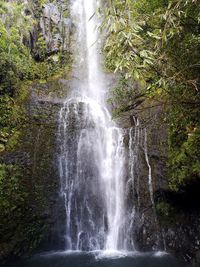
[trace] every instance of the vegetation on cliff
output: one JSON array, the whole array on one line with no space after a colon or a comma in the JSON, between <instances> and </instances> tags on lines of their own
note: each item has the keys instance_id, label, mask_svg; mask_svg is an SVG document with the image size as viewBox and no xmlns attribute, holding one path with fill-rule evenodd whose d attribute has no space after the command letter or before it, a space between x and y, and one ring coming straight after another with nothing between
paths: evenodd
<instances>
[{"instance_id":1,"label":"vegetation on cliff","mask_svg":"<svg viewBox=\"0 0 200 267\"><path fill-rule=\"evenodd\" d=\"M0 258L3 258L7 256L21 256L30 252L40 243L44 235L46 226L44 222L40 216L36 213L34 208L34 204L37 200L37 194L33 191L29 180L24 175L24 171L20 169L20 167L15 165L11 165L1 164L0 167L0 226L1 224L0 231L0 250L1 248Z\"/></svg>"},{"instance_id":2,"label":"vegetation on cliff","mask_svg":"<svg viewBox=\"0 0 200 267\"><path fill-rule=\"evenodd\" d=\"M105 18L102 28L107 31L104 49L107 68L119 74L120 80L118 85L113 92L111 100L117 115L137 108L141 103L145 102L163 106L164 122L168 125L169 133L169 184L172 189L178 191L182 186L200 178L200 94L199 90L200 76L200 5L198 0L110 0L108 6L105 10ZM27 119L23 107L23 103L28 94L28 84L34 80L45 80L50 76L60 70L69 58L68 52L58 48L54 49L50 48L39 24L42 13L42 7L48 1L6 1L0 0L0 156L14 149L20 138L20 133ZM0 227L0 258L10 255L23 255L38 246L45 231L45 225L43 220L32 204L35 200L43 208L42 196L38 194L37 190L33 191L31 184L27 183L29 174L20 165L7 163L1 160L0 165ZM157 208L160 213L165 213L167 218L171 207L162 202ZM52 23L50 27L57 33L59 26Z\"/></svg>"},{"instance_id":3,"label":"vegetation on cliff","mask_svg":"<svg viewBox=\"0 0 200 267\"><path fill-rule=\"evenodd\" d=\"M34 47L29 46L30 32L33 27L36 27L37 31L39 32L40 30L37 25L38 21L37 18L39 10L41 11L42 5L41 1L36 2L30 10L34 15L30 16L29 12L26 16L25 9L27 13L27 6L19 1L15 1L11 3L6 1L0 1L0 97L1 95L0 104L0 151L3 151L6 147L7 142L10 136L14 134L15 129L21 127L20 121L22 117L21 103L26 96L24 85L24 81L32 81L36 79L44 80L53 75L62 68L64 63L68 60L68 54L66 51L66 55L62 52L58 51L56 59L48 56L48 52L44 37L39 33L35 33L35 39L36 38Z\"/></svg>"},{"instance_id":4,"label":"vegetation on cliff","mask_svg":"<svg viewBox=\"0 0 200 267\"><path fill-rule=\"evenodd\" d=\"M5 1L1 0L0 3L0 226L0 259L13 255L14 256L24 255L37 247L45 233L45 223L39 211L43 204L44 198L39 191L36 190L36 186L32 186L30 176L27 167L16 163L10 163L4 160L5 156L15 150L20 141L21 131L27 124L27 117L24 107L24 103L29 93L28 89L31 81L40 80L43 82L49 77L64 69L66 63L69 62L69 52L57 49L54 53L50 53L48 48L40 26L40 19L43 13L43 4L48 1Z\"/></svg>"},{"instance_id":5,"label":"vegetation on cliff","mask_svg":"<svg viewBox=\"0 0 200 267\"><path fill-rule=\"evenodd\" d=\"M106 59L106 64L109 69L121 75L119 86L113 92L113 97L111 100L116 108L116 113L119 114L123 112L133 110L145 100L149 103L163 105L163 109L165 113L164 122L168 124L169 130L169 184L172 190L176 190L193 180L200 178L200 92L199 82L200 84L200 40L199 36L200 32L200 6L198 0L178 0L174 1L168 0L155 0L125 1L116 0L111 1L106 11L104 23L102 27L107 29L107 36L104 48Z\"/></svg>"}]
</instances>

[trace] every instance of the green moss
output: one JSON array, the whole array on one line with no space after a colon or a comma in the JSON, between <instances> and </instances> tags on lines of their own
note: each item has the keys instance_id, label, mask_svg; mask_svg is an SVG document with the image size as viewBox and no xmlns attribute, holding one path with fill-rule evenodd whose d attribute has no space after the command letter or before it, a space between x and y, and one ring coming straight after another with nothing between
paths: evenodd
<instances>
[{"instance_id":1,"label":"green moss","mask_svg":"<svg viewBox=\"0 0 200 267\"><path fill-rule=\"evenodd\" d=\"M159 220L163 226L168 226L173 225L171 226L175 225L177 217L178 216L176 211L174 209L169 203L165 202L160 202L156 204L156 211L159 218Z\"/></svg>"},{"instance_id":2,"label":"green moss","mask_svg":"<svg viewBox=\"0 0 200 267\"><path fill-rule=\"evenodd\" d=\"M5 256L10 255L14 255L19 256L25 253L29 253L32 249L36 248L41 241L45 232L46 227L43 220L41 218L40 214L38 214L36 210L34 211L31 205L31 199L36 201L34 189L30 196L30 188L31 186L28 182L28 177L25 176L22 168L16 165L9 165L1 164L0 167L0 234L1 238L0 247L1 253Z\"/></svg>"},{"instance_id":3,"label":"green moss","mask_svg":"<svg viewBox=\"0 0 200 267\"><path fill-rule=\"evenodd\" d=\"M0 139L1 151L8 149L14 149L14 144L17 144L17 136L19 136L19 128L21 128L25 119L25 115L23 107L23 103L28 94L28 81L40 80L40 83L45 83L49 77L59 74L63 71L66 65L71 66L71 58L69 53L62 54L60 53L56 54L57 59L55 61L55 55L47 58L46 45L44 38L40 33L36 47L36 48L40 62L36 62L32 56L31 52L22 42L22 36L25 37L29 34L30 26L34 25L35 21L30 19L28 25L23 16L21 19L21 13L24 7L19 1L12 4L0 1L0 11L5 11L9 14L6 17L4 22L0 20L0 30L1 34L0 43L0 117ZM46 1L36 1L35 5L32 9L36 8L40 9L41 7Z\"/></svg>"},{"instance_id":4,"label":"green moss","mask_svg":"<svg viewBox=\"0 0 200 267\"><path fill-rule=\"evenodd\" d=\"M39 60L35 61L34 52L24 45L24 40L29 40L29 33L32 28L36 29L38 24L38 19L42 13L41 6L46 3L46 0L29 1L29 7L34 13L34 17L21 16L24 9L24 4L19 1L9 3L0 0L0 16L4 14L4 20L0 20L0 124L0 156L7 152L12 155L13 150L22 149L22 141L26 127L28 127L28 134L33 129L31 124L29 124L24 105L29 94L29 88L31 83L38 81L43 85L51 76L52 82L59 77L62 72L68 72L71 68L71 56L68 52L64 54L58 53L52 56L47 55L45 41L41 34L36 45L39 55ZM50 158L41 156L42 160L38 164L43 176L39 178L36 173L40 174L37 167L35 175L29 166L4 164L0 164L0 234L1 238L0 243L0 258L15 255L19 256L29 253L38 246L46 234L48 229L42 214L47 206L47 198L53 189L52 184L45 180L47 168L50 163ZM46 118L46 115L42 115L37 119ZM33 175L37 176L36 180L32 180ZM46 140L48 130L44 138ZM59 90L56 86L55 90Z\"/></svg>"},{"instance_id":5,"label":"green moss","mask_svg":"<svg viewBox=\"0 0 200 267\"><path fill-rule=\"evenodd\" d=\"M0 144L0 152L6 151L5 150L5 145L4 144Z\"/></svg>"},{"instance_id":6,"label":"green moss","mask_svg":"<svg viewBox=\"0 0 200 267\"><path fill-rule=\"evenodd\" d=\"M13 151L16 147L18 145L21 134L22 133L18 130L16 130L10 137L8 140L6 147L7 150L9 151Z\"/></svg>"},{"instance_id":7,"label":"green moss","mask_svg":"<svg viewBox=\"0 0 200 267\"><path fill-rule=\"evenodd\" d=\"M184 111L184 109L177 109L170 115L171 124L169 134L169 146L170 148L169 153L168 170L169 181L171 189L177 191L180 187L190 183L190 182L200 178L200 141L200 130L199 111L197 112L194 108L189 112Z\"/></svg>"}]
</instances>

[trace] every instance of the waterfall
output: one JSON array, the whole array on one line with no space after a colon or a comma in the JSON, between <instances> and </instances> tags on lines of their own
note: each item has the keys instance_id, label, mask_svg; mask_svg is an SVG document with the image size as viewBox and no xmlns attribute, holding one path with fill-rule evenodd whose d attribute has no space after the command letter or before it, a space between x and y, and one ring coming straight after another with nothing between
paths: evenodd
<instances>
[{"instance_id":1,"label":"waterfall","mask_svg":"<svg viewBox=\"0 0 200 267\"><path fill-rule=\"evenodd\" d=\"M150 164L148 155L147 140L147 130L145 127L144 132L144 150L145 158L148 168L148 179L149 191L151 203L153 208L155 209L155 206L153 192L152 177L152 169Z\"/></svg>"},{"instance_id":2,"label":"waterfall","mask_svg":"<svg viewBox=\"0 0 200 267\"><path fill-rule=\"evenodd\" d=\"M150 199L151 204L154 210L155 206L153 190L152 173L152 169L149 158L148 151L147 130L147 128L145 128L141 127L139 119L135 117L133 117L134 125L129 131L129 179L127 183L127 189L128 191L130 187L137 192L137 206L140 207L140 175L136 174L136 173L139 168L138 164L140 159L139 160L140 149L142 149L147 167L148 173L147 182L148 180L148 188ZM136 178L134 177L137 176ZM134 187L136 186L137 188Z\"/></svg>"},{"instance_id":3,"label":"waterfall","mask_svg":"<svg viewBox=\"0 0 200 267\"><path fill-rule=\"evenodd\" d=\"M134 230L135 224L136 208L135 193L133 192L137 191L138 193L137 203L137 207L139 207L139 201L140 203L139 194L139 182L138 175L136 175L136 171L138 166L139 149L141 137L140 134L140 127L139 120L134 117L133 116L134 126L135 127L130 128L129 133L129 142L128 153L129 151L128 160L128 178L126 184L126 195L128 196L130 191L132 192L131 193L127 201L131 204L126 207L127 211L126 220L126 225L127 227L126 232L125 245L126 249L130 249L135 250L134 238L133 237Z\"/></svg>"},{"instance_id":4,"label":"waterfall","mask_svg":"<svg viewBox=\"0 0 200 267\"><path fill-rule=\"evenodd\" d=\"M101 57L99 51L99 41L97 28L98 22L95 12L98 7L98 1L94 0L76 0L71 3L71 12L76 28L76 33L74 38L73 53L75 58L74 62L73 71L74 80L70 97L66 100L59 114L59 143L60 147L59 160L59 164L60 182L61 186L60 193L64 201L66 218L65 233L65 246L66 250L122 250L126 249L124 243L127 233L125 230L125 173L126 151L124 145L124 140L125 132L121 129L113 122L109 111L106 104L106 94L108 90L106 84L106 80L101 69Z\"/></svg>"}]
</instances>

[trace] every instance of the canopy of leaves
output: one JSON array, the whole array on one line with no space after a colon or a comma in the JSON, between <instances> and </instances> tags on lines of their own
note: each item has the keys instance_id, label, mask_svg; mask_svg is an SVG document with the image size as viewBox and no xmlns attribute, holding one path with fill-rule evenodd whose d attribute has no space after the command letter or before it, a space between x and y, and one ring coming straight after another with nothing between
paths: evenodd
<instances>
[{"instance_id":1,"label":"canopy of leaves","mask_svg":"<svg viewBox=\"0 0 200 267\"><path fill-rule=\"evenodd\" d=\"M125 83L130 89L128 95L126 86L121 86L114 93L114 101L117 105L118 111L126 111L135 107L134 102L139 90L135 90L134 81L139 82L142 99L145 95L148 98L155 97L168 104L167 119L169 126L169 168L171 171L169 173L171 187L175 189L194 178L200 178L200 167L198 150L200 150L200 113L199 115L200 104L200 4L199 0L137 0L133 1L129 0L111 0L105 12L105 19L101 27L107 30L107 36L104 48L107 68L120 74ZM132 90L133 97L130 99L130 90ZM116 99L116 95L121 97L122 100ZM133 101L132 105L129 101Z\"/></svg>"}]
</instances>

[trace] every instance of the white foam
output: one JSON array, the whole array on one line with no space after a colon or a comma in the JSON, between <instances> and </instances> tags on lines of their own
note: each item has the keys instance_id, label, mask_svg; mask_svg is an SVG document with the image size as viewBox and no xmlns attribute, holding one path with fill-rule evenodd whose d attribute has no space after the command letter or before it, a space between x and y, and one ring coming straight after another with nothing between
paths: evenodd
<instances>
[{"instance_id":1,"label":"white foam","mask_svg":"<svg viewBox=\"0 0 200 267\"><path fill-rule=\"evenodd\" d=\"M115 259L129 257L133 257L140 256L141 254L140 252L136 251L130 252L132 251L128 251L112 250L104 250L100 251L97 251L95 257L96 260L109 259Z\"/></svg>"},{"instance_id":2,"label":"white foam","mask_svg":"<svg viewBox=\"0 0 200 267\"><path fill-rule=\"evenodd\" d=\"M157 257L162 257L170 254L165 251L158 251L154 253L154 256Z\"/></svg>"},{"instance_id":3,"label":"white foam","mask_svg":"<svg viewBox=\"0 0 200 267\"><path fill-rule=\"evenodd\" d=\"M77 250L66 250L62 251L55 251L45 252L38 255L41 257L45 257L60 256L68 255L79 254L83 254L83 251Z\"/></svg>"}]
</instances>

